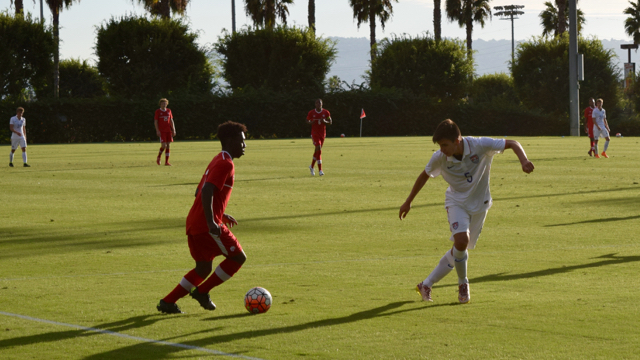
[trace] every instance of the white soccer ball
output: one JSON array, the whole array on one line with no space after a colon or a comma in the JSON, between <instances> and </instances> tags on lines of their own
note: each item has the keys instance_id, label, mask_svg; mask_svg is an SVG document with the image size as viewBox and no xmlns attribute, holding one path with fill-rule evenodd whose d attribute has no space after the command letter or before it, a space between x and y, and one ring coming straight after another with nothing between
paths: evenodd
<instances>
[{"instance_id":1,"label":"white soccer ball","mask_svg":"<svg viewBox=\"0 0 640 360\"><path fill-rule=\"evenodd\" d=\"M263 313L267 312L270 308L272 303L272 297L269 291L261 287L254 287L247 292L244 298L245 303L245 307L250 313L255 314Z\"/></svg>"},{"instance_id":2,"label":"white soccer ball","mask_svg":"<svg viewBox=\"0 0 640 360\"><path fill-rule=\"evenodd\" d=\"M621 133L617 133L616 136L617 137L619 138L622 137Z\"/></svg>"}]
</instances>

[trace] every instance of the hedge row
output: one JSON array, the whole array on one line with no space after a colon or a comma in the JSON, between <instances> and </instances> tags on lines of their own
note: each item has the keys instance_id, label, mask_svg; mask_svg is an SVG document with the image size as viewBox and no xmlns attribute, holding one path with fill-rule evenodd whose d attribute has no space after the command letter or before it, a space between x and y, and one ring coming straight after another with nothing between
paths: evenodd
<instances>
[{"instance_id":1,"label":"hedge row","mask_svg":"<svg viewBox=\"0 0 640 360\"><path fill-rule=\"evenodd\" d=\"M327 136L358 136L360 128L359 112L364 109L367 115L363 122L363 136L400 136L413 135L430 136L438 123L449 117L458 123L464 134L476 135L525 136L568 135L569 127L566 119L558 119L517 109L503 110L482 105L434 103L428 99L390 90L386 91L353 91L324 95L324 106L331 112L334 124L327 129ZM153 116L158 100L130 100L102 98L92 99L47 100L26 104L0 102L0 111L6 118L8 126L0 128L0 142L7 143L9 139L8 119L14 115L16 106L26 107L28 143L59 143L133 141L156 141ZM228 120L238 121L247 125L250 138L288 138L309 137L310 127L305 121L307 113L314 107L314 98L304 94L269 94L253 92L244 94L201 98L170 99L169 105L175 117L177 133L176 140L209 139L214 138L218 124ZM640 126L637 122L629 121L624 124L624 135L640 135ZM623 132L615 130L615 124L611 124L613 132Z\"/></svg>"}]
</instances>

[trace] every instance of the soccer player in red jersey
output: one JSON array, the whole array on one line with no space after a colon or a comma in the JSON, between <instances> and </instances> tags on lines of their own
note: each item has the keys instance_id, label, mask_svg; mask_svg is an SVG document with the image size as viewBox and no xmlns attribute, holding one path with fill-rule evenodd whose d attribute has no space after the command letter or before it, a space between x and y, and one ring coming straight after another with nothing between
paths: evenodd
<instances>
[{"instance_id":1,"label":"soccer player in red jersey","mask_svg":"<svg viewBox=\"0 0 640 360\"><path fill-rule=\"evenodd\" d=\"M585 108L584 112L585 122L585 131L588 135L590 140L590 149L588 153L590 157L595 152L595 147L593 131L594 126L593 121L592 113L595 108L595 100L592 96L589 100L589 107Z\"/></svg>"},{"instance_id":2,"label":"soccer player in red jersey","mask_svg":"<svg viewBox=\"0 0 640 360\"><path fill-rule=\"evenodd\" d=\"M169 162L170 152L170 143L174 141L172 137L176 135L175 126L171 110L167 108L169 101L163 98L159 102L160 109L155 110L154 123L157 135L160 139L161 145L157 160L157 164L160 165L162 153L166 148L165 157L165 166L172 166Z\"/></svg>"},{"instance_id":3,"label":"soccer player in red jersey","mask_svg":"<svg viewBox=\"0 0 640 360\"><path fill-rule=\"evenodd\" d=\"M309 168L312 176L315 176L314 167L317 161L320 176L324 175L322 168L321 151L326 135L326 124L332 124L332 120L329 111L322 108L323 104L322 99L317 99L315 102L315 108L308 113L307 118L307 122L312 125L312 130L311 135L313 143L315 147L315 153L314 151L312 162Z\"/></svg>"},{"instance_id":4,"label":"soccer player in red jersey","mask_svg":"<svg viewBox=\"0 0 640 360\"><path fill-rule=\"evenodd\" d=\"M186 230L190 252L195 262L195 268L188 272L174 289L158 303L157 310L166 313L183 313L175 302L188 294L197 301L205 310L215 310L216 306L211 300L209 294L210 290L228 280L238 271L246 260L246 256L240 244L229 228L237 224L236 220L225 212L233 188L235 171L233 160L244 155L246 126L242 124L229 121L219 125L217 134L223 149L209 164L196 190L194 203L187 217ZM211 276L213 259L221 254L226 258L217 267Z\"/></svg>"}]
</instances>

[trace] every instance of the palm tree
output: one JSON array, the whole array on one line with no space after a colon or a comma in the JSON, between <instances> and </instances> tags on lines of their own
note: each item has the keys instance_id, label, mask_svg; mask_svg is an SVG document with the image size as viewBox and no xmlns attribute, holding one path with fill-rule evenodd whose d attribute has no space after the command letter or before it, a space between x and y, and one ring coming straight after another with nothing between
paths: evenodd
<instances>
[{"instance_id":1,"label":"palm tree","mask_svg":"<svg viewBox=\"0 0 640 360\"><path fill-rule=\"evenodd\" d=\"M23 0L11 0L11 3L15 5L15 13L16 17L23 17L24 15L24 9Z\"/></svg>"},{"instance_id":2,"label":"palm tree","mask_svg":"<svg viewBox=\"0 0 640 360\"><path fill-rule=\"evenodd\" d=\"M552 33L554 37L563 34L559 32L562 27L565 32L569 24L569 20L566 16L564 19L565 23L563 27L559 25L560 17L559 19L558 9L554 3L548 1L544 3L546 8L539 16L541 20L540 24L543 28L542 36L550 36ZM586 23L586 18L585 20L584 13L579 9L577 9L577 18L578 22L577 25L578 33L580 33L584 24ZM565 6L568 7L568 1ZM565 11L569 9L565 9Z\"/></svg>"},{"instance_id":3,"label":"palm tree","mask_svg":"<svg viewBox=\"0 0 640 360\"><path fill-rule=\"evenodd\" d=\"M53 90L55 99L59 97L59 15L63 8L67 9L75 2L80 2L80 0L45 0L52 14L53 18L53 29L54 41L56 49L54 53L54 86Z\"/></svg>"},{"instance_id":4,"label":"palm tree","mask_svg":"<svg viewBox=\"0 0 640 360\"><path fill-rule=\"evenodd\" d=\"M286 21L289 14L288 5L293 4L293 0L245 0L245 10L247 15L250 16L256 27L263 27L269 29L274 29L276 22L276 18L280 18L286 26Z\"/></svg>"},{"instance_id":5,"label":"palm tree","mask_svg":"<svg viewBox=\"0 0 640 360\"><path fill-rule=\"evenodd\" d=\"M447 17L452 21L457 21L460 27L466 27L466 37L467 49L470 54L472 50L472 41L473 23L477 22L484 28L486 18L491 19L491 9L489 5L490 0L446 0L446 7Z\"/></svg>"},{"instance_id":6,"label":"palm tree","mask_svg":"<svg viewBox=\"0 0 640 360\"><path fill-rule=\"evenodd\" d=\"M434 0L433 22L434 24L434 36L436 41L440 41L441 39L441 0Z\"/></svg>"},{"instance_id":7,"label":"palm tree","mask_svg":"<svg viewBox=\"0 0 640 360\"><path fill-rule=\"evenodd\" d=\"M309 0L308 7L308 18L309 28L315 35L315 29L316 31L315 24L315 0Z\"/></svg>"},{"instance_id":8,"label":"palm tree","mask_svg":"<svg viewBox=\"0 0 640 360\"><path fill-rule=\"evenodd\" d=\"M153 15L157 15L165 19L170 18L172 12L182 15L186 10L187 6L191 0L133 0L134 4L136 1L143 5L146 10Z\"/></svg>"},{"instance_id":9,"label":"palm tree","mask_svg":"<svg viewBox=\"0 0 640 360\"><path fill-rule=\"evenodd\" d=\"M555 0L555 3L557 11L557 30L556 34L562 35L566 30L568 26L568 19L566 15L568 13L569 1L565 0Z\"/></svg>"},{"instance_id":10,"label":"palm tree","mask_svg":"<svg viewBox=\"0 0 640 360\"><path fill-rule=\"evenodd\" d=\"M623 13L630 16L625 19L624 25L625 31L628 35L633 37L634 44L640 44L640 0L636 0L635 3L630 0L630 7L626 8Z\"/></svg>"},{"instance_id":11,"label":"palm tree","mask_svg":"<svg viewBox=\"0 0 640 360\"><path fill-rule=\"evenodd\" d=\"M385 26L385 25L393 13L393 2L398 2L398 0L349 0L351 6L354 14L354 20L356 18L358 29L362 23L367 22L369 23L370 31L370 51L371 61L373 62L376 56L376 17L379 18L383 31Z\"/></svg>"}]
</instances>

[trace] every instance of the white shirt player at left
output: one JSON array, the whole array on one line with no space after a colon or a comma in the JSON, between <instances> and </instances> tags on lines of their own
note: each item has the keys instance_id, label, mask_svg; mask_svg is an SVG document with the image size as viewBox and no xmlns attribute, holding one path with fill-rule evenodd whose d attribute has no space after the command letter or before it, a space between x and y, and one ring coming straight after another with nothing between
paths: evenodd
<instances>
[{"instance_id":1,"label":"white shirt player at left","mask_svg":"<svg viewBox=\"0 0 640 360\"><path fill-rule=\"evenodd\" d=\"M26 118L23 117L24 112L23 108L19 107L16 111L16 115L10 119L10 130L12 133L11 140L11 144L10 161L9 166L13 167L14 154L17 148L20 147L22 151L23 167L31 167L27 162L27 156L26 149L27 145L26 130Z\"/></svg>"}]
</instances>

